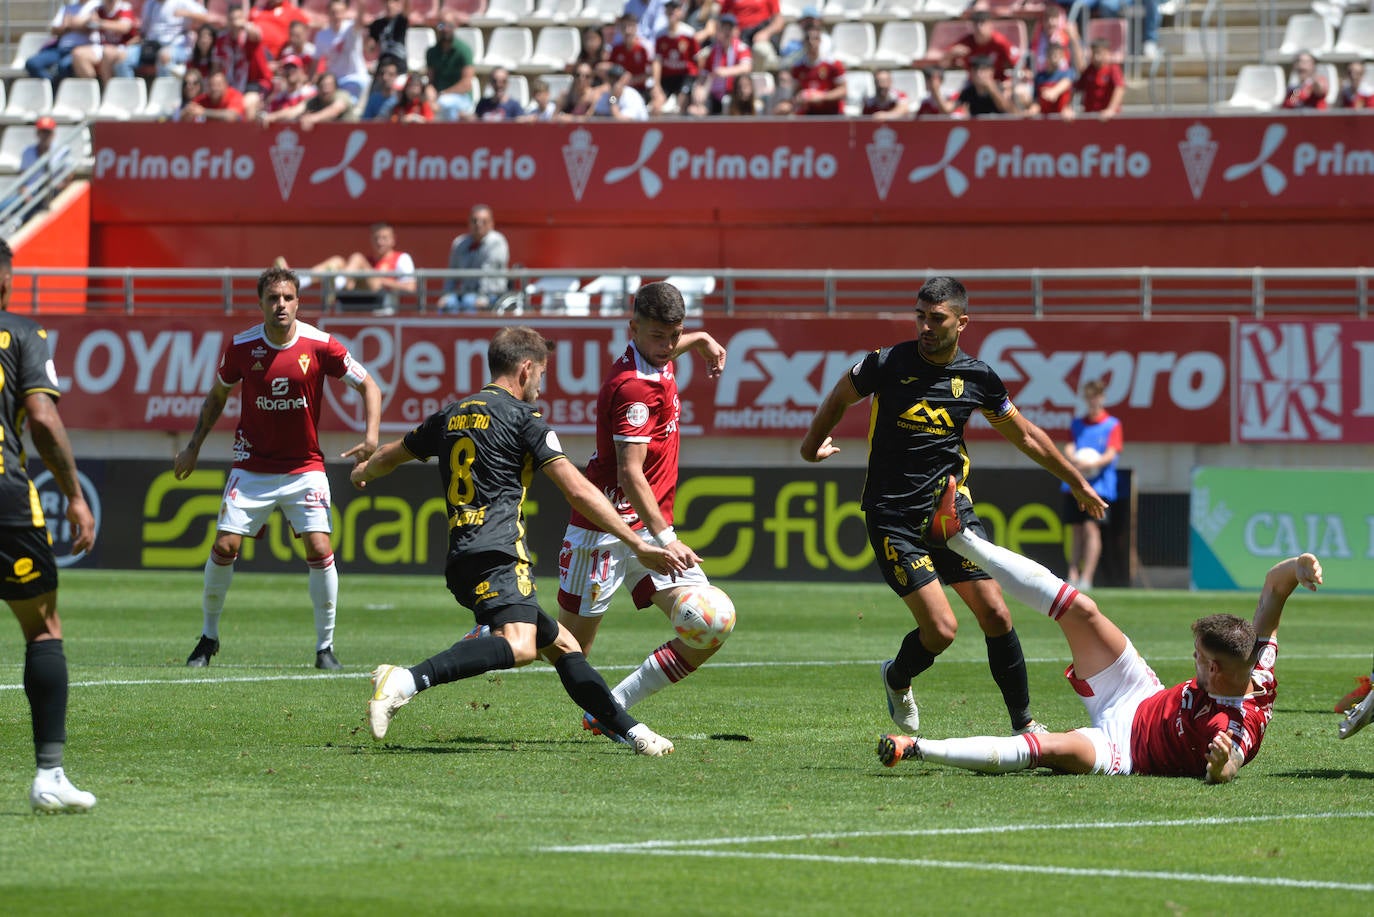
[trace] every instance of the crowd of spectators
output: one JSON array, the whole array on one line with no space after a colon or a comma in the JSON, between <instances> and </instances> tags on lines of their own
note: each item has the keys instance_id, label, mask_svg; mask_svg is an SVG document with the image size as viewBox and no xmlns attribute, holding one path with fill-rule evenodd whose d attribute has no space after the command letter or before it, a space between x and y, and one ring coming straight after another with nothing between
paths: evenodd
<instances>
[{"instance_id":1,"label":"crowd of spectators","mask_svg":"<svg viewBox=\"0 0 1374 917\"><path fill-rule=\"evenodd\" d=\"M409 0L387 0L369 20L363 0L329 0L322 12L298 7L290 0L233 0L223 16L195 0L146 0L137 13L127 0L75 0L62 6L52 22L52 42L25 62L30 74L47 78L175 75L185 80L181 120L245 120L266 124L294 122L307 130L320 122L354 120L417 123L478 120L555 121L590 119L641 120L662 116L835 116L856 109L844 63L835 58L829 31L816 7L806 7L791 31L776 0L629 0L614 25L582 29L578 56L566 68L567 89L558 92L537 76L515 97L509 71L501 66L479 75L472 48L454 33L464 15L434 4L431 19L411 12ZM872 72L873 91L861 100L862 115L884 120L926 116L1112 117L1121 111L1126 85L1119 48L1098 40L1088 47L1060 4L1047 1L1023 48L1008 40L979 0L969 7L966 36L905 68L923 72L921 99L908 97L887 68ZM1311 54L1302 54L1293 65L1286 108L1326 108L1332 92ZM1372 103L1362 61L1350 64L1335 105L1360 108ZM1144 58L1158 55L1159 8L1156 0L1137 0L1143 8ZM415 69L405 36L416 24L434 28L435 42ZM1105 15L1118 15L1129 0L1094 0L1087 8Z\"/></svg>"}]
</instances>

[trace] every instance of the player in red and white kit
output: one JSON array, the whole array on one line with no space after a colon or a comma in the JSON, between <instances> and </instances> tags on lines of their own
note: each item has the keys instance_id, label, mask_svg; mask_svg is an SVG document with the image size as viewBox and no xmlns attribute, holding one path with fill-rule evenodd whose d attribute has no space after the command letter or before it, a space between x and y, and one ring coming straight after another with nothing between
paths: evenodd
<instances>
[{"instance_id":1,"label":"player in red and white kit","mask_svg":"<svg viewBox=\"0 0 1374 917\"><path fill-rule=\"evenodd\" d=\"M175 456L175 478L184 480L195 469L201 446L221 414L235 385L242 383L242 410L233 445L233 466L224 491L214 543L205 567L202 635L186 665L203 668L220 648L218 625L243 538L260 533L275 508L280 507L295 533L303 538L317 635L316 668L341 669L332 649L339 581L330 542L330 490L317 434L325 376L339 378L361 393L365 407L365 440L341 455L364 462L378 447L382 395L376 383L340 342L316 327L297 320L300 281L291 270L275 266L261 273L257 287L264 323L237 334L227 346L187 447Z\"/></svg>"},{"instance_id":2,"label":"player in red and white kit","mask_svg":"<svg viewBox=\"0 0 1374 917\"><path fill-rule=\"evenodd\" d=\"M585 475L605 493L631 528L691 566L673 576L651 572L618 539L575 511L565 534L559 561L559 621L575 636L588 656L602 618L618 588L624 583L639 609L655 604L668 616L679 590L708 583L695 553L678 539L673 529L673 504L678 474L680 405L673 359L692 349L705 359L709 376L717 377L724 368L725 350L706 332L682 333L686 307L678 289L663 282L644 285L636 295L630 327L631 344L613 366L600 391L597 404L597 447ZM676 637L651 652L641 665L612 690L617 699L626 709L691 674L719 649L695 649ZM588 715L583 726L618 739Z\"/></svg>"},{"instance_id":3,"label":"player in red and white kit","mask_svg":"<svg viewBox=\"0 0 1374 917\"><path fill-rule=\"evenodd\" d=\"M889 767L901 760L924 760L987 773L1002 773L1044 766L1060 772L1200 777L1211 783L1229 782L1257 754L1273 711L1276 692L1277 629L1286 600L1300 584L1314 591L1322 582L1322 565L1308 553L1279 562L1268 571L1252 623L1230 614L1212 614L1193 622L1195 677L1166 689L1120 629L1100 612L1092 600L1036 562L985 541L962 527L954 503L953 476L937 496L925 538L947 546L991 575L1007 592L1056 621L1065 634L1074 660L1065 674L1088 710L1093 725L1068 732L936 740L889 734L879 740L878 755Z\"/></svg>"}]
</instances>

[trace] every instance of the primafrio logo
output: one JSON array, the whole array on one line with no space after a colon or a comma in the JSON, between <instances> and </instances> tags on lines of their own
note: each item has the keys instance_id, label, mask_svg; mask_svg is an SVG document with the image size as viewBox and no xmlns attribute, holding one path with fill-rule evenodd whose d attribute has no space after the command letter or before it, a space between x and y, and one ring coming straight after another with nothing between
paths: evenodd
<instances>
[{"instance_id":1,"label":"primafrio logo","mask_svg":"<svg viewBox=\"0 0 1374 917\"><path fill-rule=\"evenodd\" d=\"M1258 169L1267 192L1273 197L1281 195L1287 187L1288 181L1282 170L1269 161L1286 138L1287 130L1285 124L1271 123L1265 130L1257 156L1251 161L1232 165L1223 172L1223 179L1227 182L1233 182L1250 174Z\"/></svg>"},{"instance_id":2,"label":"primafrio logo","mask_svg":"<svg viewBox=\"0 0 1374 917\"><path fill-rule=\"evenodd\" d=\"M363 194L367 186L367 182L363 175L352 167L352 163L366 144L367 132L360 130L354 130L350 134L346 142L341 160L333 166L317 169L312 172L309 179L310 185L317 185L329 180L339 174L343 175L346 190L350 198L357 199Z\"/></svg>"}]
</instances>

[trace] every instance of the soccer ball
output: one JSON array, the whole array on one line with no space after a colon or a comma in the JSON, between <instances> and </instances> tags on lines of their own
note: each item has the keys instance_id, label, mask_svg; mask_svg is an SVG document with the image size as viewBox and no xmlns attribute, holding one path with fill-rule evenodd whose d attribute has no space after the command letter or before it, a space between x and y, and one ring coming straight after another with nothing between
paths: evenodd
<instances>
[{"instance_id":1,"label":"soccer ball","mask_svg":"<svg viewBox=\"0 0 1374 917\"><path fill-rule=\"evenodd\" d=\"M671 622L677 634L687 645L697 649L713 649L720 646L732 631L735 624L735 611L732 601L726 593L715 586L706 585L689 588L679 593L672 607Z\"/></svg>"},{"instance_id":2,"label":"soccer ball","mask_svg":"<svg viewBox=\"0 0 1374 917\"><path fill-rule=\"evenodd\" d=\"M1084 464L1089 464L1098 462L1101 458L1101 454L1097 450L1090 447L1082 447L1075 450L1075 457L1078 462Z\"/></svg>"}]
</instances>

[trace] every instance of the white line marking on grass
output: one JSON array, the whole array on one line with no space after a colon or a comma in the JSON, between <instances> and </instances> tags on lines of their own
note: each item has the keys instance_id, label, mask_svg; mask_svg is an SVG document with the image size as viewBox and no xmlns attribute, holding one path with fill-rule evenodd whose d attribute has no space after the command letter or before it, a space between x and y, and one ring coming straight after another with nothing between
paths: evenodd
<instances>
[{"instance_id":1,"label":"white line marking on grass","mask_svg":"<svg viewBox=\"0 0 1374 917\"><path fill-rule=\"evenodd\" d=\"M812 854L711 850L700 848L769 843L800 842L840 839L996 834L1035 831L1074 831L1214 826L1298 820L1374 818L1374 812L1316 813L1146 821L1016 825L996 825L962 828L905 829L877 831L827 832L799 835L769 835L748 837L674 840L544 847L538 851L553 853L598 853L691 856L809 862L848 863L1101 878L1117 878L1367 892L1374 891L1374 883L1348 883L1269 876L1249 876L985 862Z\"/></svg>"}]
</instances>

